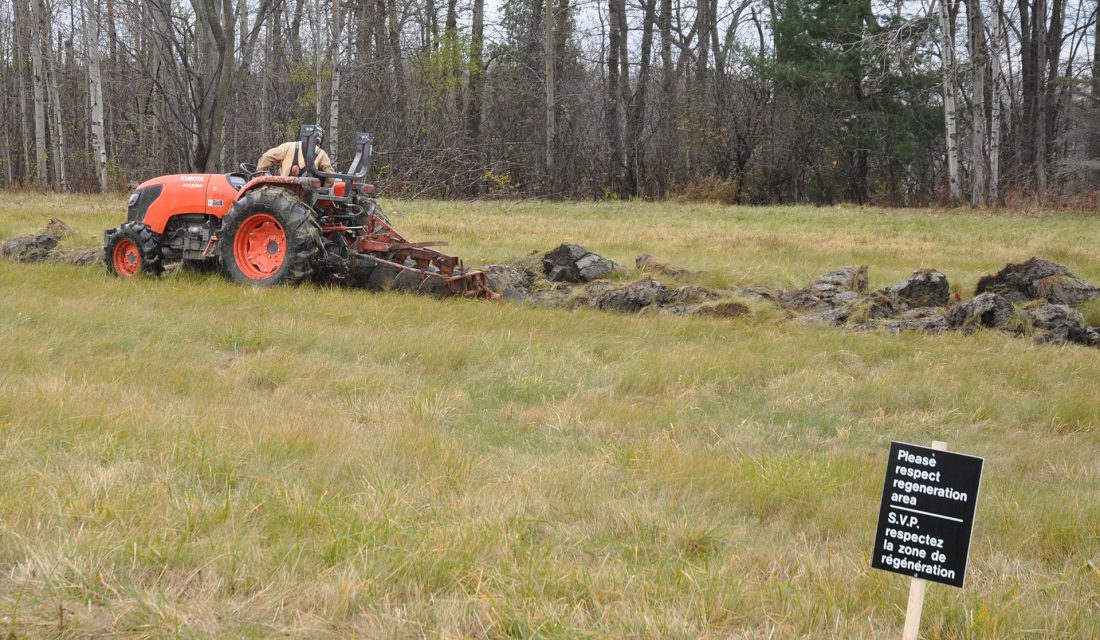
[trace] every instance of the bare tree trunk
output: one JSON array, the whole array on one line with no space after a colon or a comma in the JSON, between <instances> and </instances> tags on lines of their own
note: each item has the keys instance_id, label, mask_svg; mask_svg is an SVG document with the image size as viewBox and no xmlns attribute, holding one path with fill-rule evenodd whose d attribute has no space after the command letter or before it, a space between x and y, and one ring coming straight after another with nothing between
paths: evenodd
<instances>
[{"instance_id":1,"label":"bare tree trunk","mask_svg":"<svg viewBox=\"0 0 1100 640\"><path fill-rule=\"evenodd\" d=\"M13 0L14 23L13 30L13 41L20 110L21 140L23 177L25 181L31 170L30 142L31 138L31 110L28 106L28 93L26 85L26 39L28 20L24 0Z\"/></svg>"},{"instance_id":2,"label":"bare tree trunk","mask_svg":"<svg viewBox=\"0 0 1100 640\"><path fill-rule=\"evenodd\" d=\"M619 58L621 49L620 17L623 11L623 0L608 0L608 27L609 31L608 48L608 73L606 107L606 134L609 142L610 152L609 180L611 191L621 195L623 186L622 174L624 163L619 106L620 96L620 75L621 71Z\"/></svg>"},{"instance_id":3,"label":"bare tree trunk","mask_svg":"<svg viewBox=\"0 0 1100 640\"><path fill-rule=\"evenodd\" d=\"M989 201L994 206L1003 206L1000 189L1000 157L1002 114L1002 107L1008 103L1006 98L1007 92L1005 78L1001 58L1005 49L1005 36L1002 19L1003 7L1000 0L994 0L992 8L992 41L993 97L990 126L989 179Z\"/></svg>"},{"instance_id":4,"label":"bare tree trunk","mask_svg":"<svg viewBox=\"0 0 1100 640\"><path fill-rule=\"evenodd\" d=\"M1035 9L1032 17L1035 27L1036 36L1034 46L1038 54L1034 71L1036 76L1037 89L1035 99L1037 110L1034 118L1035 144L1034 165L1036 196L1040 204L1045 201L1047 182L1047 173L1046 104L1046 92L1050 90L1046 85L1043 72L1043 58L1047 49L1047 32L1046 19L1047 9L1046 0L1035 0Z\"/></svg>"},{"instance_id":5,"label":"bare tree trunk","mask_svg":"<svg viewBox=\"0 0 1100 640\"><path fill-rule=\"evenodd\" d=\"M554 0L545 0L544 25L545 112L545 170L547 189L552 194L555 189L555 175L556 141L557 137L555 111L555 73L554 28L556 22L554 14Z\"/></svg>"},{"instance_id":6,"label":"bare tree trunk","mask_svg":"<svg viewBox=\"0 0 1100 640\"><path fill-rule=\"evenodd\" d=\"M66 171L66 153L64 127L59 94L56 68L51 56L47 56L47 67L49 79L48 90L53 122L53 160L55 180L55 189L62 191L68 191L68 187Z\"/></svg>"},{"instance_id":7,"label":"bare tree trunk","mask_svg":"<svg viewBox=\"0 0 1100 640\"><path fill-rule=\"evenodd\" d=\"M970 27L970 40L973 93L971 172L971 205L975 207L986 205L986 156L985 149L987 133L986 120L986 74L987 60L984 18L980 0L968 0L967 8Z\"/></svg>"},{"instance_id":8,"label":"bare tree trunk","mask_svg":"<svg viewBox=\"0 0 1100 640\"><path fill-rule=\"evenodd\" d=\"M290 44L290 57L295 60L301 60L302 56L301 37L301 25L304 12L304 8L305 0L295 0L295 3L289 26L289 36L287 40Z\"/></svg>"},{"instance_id":9,"label":"bare tree trunk","mask_svg":"<svg viewBox=\"0 0 1100 640\"><path fill-rule=\"evenodd\" d=\"M44 46L47 80L47 89L53 123L53 159L55 188L61 191L68 191L65 162L66 158L65 140L58 84L57 72L54 60L52 38L48 35ZM51 29L49 17L46 17L44 26L49 35Z\"/></svg>"},{"instance_id":10,"label":"bare tree trunk","mask_svg":"<svg viewBox=\"0 0 1100 640\"><path fill-rule=\"evenodd\" d=\"M1093 142L1091 155L1093 159L1100 157L1100 126L1095 122L1100 113L1100 0L1096 0L1096 18L1094 28L1094 48L1092 64L1091 99L1093 110Z\"/></svg>"},{"instance_id":11,"label":"bare tree trunk","mask_svg":"<svg viewBox=\"0 0 1100 640\"><path fill-rule=\"evenodd\" d=\"M484 78L483 50L484 42L484 0L473 0L473 18L472 16L469 74L466 111L466 126L468 143L475 148L479 146L481 142L482 99L482 89Z\"/></svg>"},{"instance_id":12,"label":"bare tree trunk","mask_svg":"<svg viewBox=\"0 0 1100 640\"><path fill-rule=\"evenodd\" d=\"M387 12L385 0L377 0L371 28L373 32L375 55L380 62L388 57L387 53L390 49L387 38L388 30Z\"/></svg>"},{"instance_id":13,"label":"bare tree trunk","mask_svg":"<svg viewBox=\"0 0 1100 640\"><path fill-rule=\"evenodd\" d=\"M644 192L644 178L642 144L642 133L645 120L649 74L656 9L656 0L643 0L644 18L637 85L632 100L629 125L629 152L628 163L629 181L634 195Z\"/></svg>"},{"instance_id":14,"label":"bare tree trunk","mask_svg":"<svg viewBox=\"0 0 1100 640\"><path fill-rule=\"evenodd\" d=\"M431 52L437 49L439 45L438 36L438 11L434 0L426 0L424 21L421 25L422 43L424 52Z\"/></svg>"},{"instance_id":15,"label":"bare tree trunk","mask_svg":"<svg viewBox=\"0 0 1100 640\"><path fill-rule=\"evenodd\" d=\"M400 27L397 12L397 5L396 0L391 0L389 4L388 23L388 36L391 53L395 83L395 107L397 111L399 122L404 122L406 99L406 92L403 57L400 39Z\"/></svg>"},{"instance_id":16,"label":"bare tree trunk","mask_svg":"<svg viewBox=\"0 0 1100 640\"><path fill-rule=\"evenodd\" d=\"M341 79L340 56L340 44L342 37L343 26L342 13L339 0L332 0L332 14L333 26L329 50L329 57L332 70L331 90L328 119L330 129L328 137L328 152L333 163L336 163L339 138L340 89Z\"/></svg>"},{"instance_id":17,"label":"bare tree trunk","mask_svg":"<svg viewBox=\"0 0 1100 640\"><path fill-rule=\"evenodd\" d=\"M13 172L10 139L11 138L5 137L4 141L5 159L5 181L4 186L9 189L13 183Z\"/></svg>"},{"instance_id":18,"label":"bare tree trunk","mask_svg":"<svg viewBox=\"0 0 1100 640\"><path fill-rule=\"evenodd\" d=\"M183 49L172 29L165 7L161 6L158 12L159 28L159 56L164 67L184 65L186 73L186 91L190 101L190 114L177 114L181 124L190 129L192 140L191 166L194 171L214 173L216 163L220 162L225 141L224 126L228 105L234 89L242 76L260 30L276 0L260 0L255 21L244 42L237 42L236 23L231 0L190 0L196 17L194 61L180 60L171 53ZM240 66L236 57L238 49L241 54Z\"/></svg>"},{"instance_id":19,"label":"bare tree trunk","mask_svg":"<svg viewBox=\"0 0 1100 640\"><path fill-rule=\"evenodd\" d=\"M321 24L321 0L315 0L313 6L314 30L316 47L314 52L315 62L315 112L314 121L319 124L321 123L322 107L323 100L322 96L323 86L323 72L324 68L323 63L324 58L320 44Z\"/></svg>"},{"instance_id":20,"label":"bare tree trunk","mask_svg":"<svg viewBox=\"0 0 1100 640\"><path fill-rule=\"evenodd\" d=\"M1055 141L1058 117L1057 88L1059 84L1059 64L1062 52L1066 5L1065 0L1053 0L1051 6L1050 27L1046 34L1047 44L1045 53L1047 58L1047 76L1045 100L1045 118L1042 123L1045 128L1046 154L1050 156L1051 148Z\"/></svg>"},{"instance_id":21,"label":"bare tree trunk","mask_svg":"<svg viewBox=\"0 0 1100 640\"><path fill-rule=\"evenodd\" d=\"M625 0L620 0L618 13L619 55L619 88L622 119L619 125L622 138L622 158L620 195L626 195L633 194L634 190L629 168L630 144L628 127L631 115L632 102L629 49L629 31L627 19L627 6Z\"/></svg>"},{"instance_id":22,"label":"bare tree trunk","mask_svg":"<svg viewBox=\"0 0 1100 640\"><path fill-rule=\"evenodd\" d=\"M697 80L700 86L705 85L706 75L710 54L709 50L711 26L711 12L716 0L700 0L697 5L696 24L695 29L699 36L699 42L697 62Z\"/></svg>"},{"instance_id":23,"label":"bare tree trunk","mask_svg":"<svg viewBox=\"0 0 1100 640\"><path fill-rule=\"evenodd\" d=\"M107 159L105 147L102 78L100 62L101 58L99 45L100 25L98 6L93 0L84 0L82 5L87 15L84 32L86 49L88 56L88 77L90 108L90 129L99 189L101 193L107 191Z\"/></svg>"},{"instance_id":24,"label":"bare tree trunk","mask_svg":"<svg viewBox=\"0 0 1100 640\"><path fill-rule=\"evenodd\" d=\"M31 51L32 62L35 133L36 167L35 180L38 187L45 187L48 182L47 154L46 105L45 72L43 58L43 16L44 10L40 0L30 0L32 19L31 32L32 36Z\"/></svg>"},{"instance_id":25,"label":"bare tree trunk","mask_svg":"<svg viewBox=\"0 0 1100 640\"><path fill-rule=\"evenodd\" d=\"M227 102L227 117L223 118L222 125L222 135L223 141L228 140L229 144L223 143L219 159L219 164L224 170L230 167L230 158L238 158L238 137L244 114L242 113L240 96L251 89L249 68L251 60L247 51L242 51L239 71L236 75L230 90L232 110L228 111L229 107ZM243 49L248 40L247 35L249 31L248 23L249 5L247 0L237 0L236 14L239 19L239 28L237 39ZM232 24L227 29L231 31L237 27Z\"/></svg>"},{"instance_id":26,"label":"bare tree trunk","mask_svg":"<svg viewBox=\"0 0 1100 640\"><path fill-rule=\"evenodd\" d=\"M661 0L660 19L659 27L660 33L661 82L660 107L658 114L658 148L655 171L661 195L666 194L672 178L666 158L672 151L674 140L675 120L673 116L675 99L674 90L676 77L672 59L672 21L673 5L672 0Z\"/></svg>"},{"instance_id":27,"label":"bare tree trunk","mask_svg":"<svg viewBox=\"0 0 1100 640\"><path fill-rule=\"evenodd\" d=\"M457 8L457 0L448 0L445 21L445 37L449 51L447 57L447 68L451 82L447 85L454 89L448 92L449 107L453 113L460 113L463 103L461 76L462 72L460 58L461 44L459 40Z\"/></svg>"},{"instance_id":28,"label":"bare tree trunk","mask_svg":"<svg viewBox=\"0 0 1100 640\"><path fill-rule=\"evenodd\" d=\"M262 124L271 122L270 74L277 69L278 64L275 58L276 40L273 33L278 27L281 16L282 7L281 3L273 9L273 15L269 24L265 26L263 50L264 63L261 68L259 80L260 88L260 116Z\"/></svg>"},{"instance_id":29,"label":"bare tree trunk","mask_svg":"<svg viewBox=\"0 0 1100 640\"><path fill-rule=\"evenodd\" d=\"M947 4L948 0L939 0L941 36L940 40L943 63L943 92L948 174L948 191L950 204L955 206L961 198L961 189L959 177L957 118L955 47L953 34L954 30L949 8Z\"/></svg>"}]
</instances>

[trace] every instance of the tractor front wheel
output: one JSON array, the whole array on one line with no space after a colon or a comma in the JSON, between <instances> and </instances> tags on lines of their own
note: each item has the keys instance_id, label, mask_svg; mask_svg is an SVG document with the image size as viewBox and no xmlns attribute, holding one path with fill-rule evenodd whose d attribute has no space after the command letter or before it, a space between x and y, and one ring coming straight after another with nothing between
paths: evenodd
<instances>
[{"instance_id":1,"label":"tractor front wheel","mask_svg":"<svg viewBox=\"0 0 1100 640\"><path fill-rule=\"evenodd\" d=\"M157 235L146 225L136 222L128 222L107 232L104 248L104 255L108 273L123 278L131 278L139 275L158 276L163 273L163 268Z\"/></svg>"},{"instance_id":2,"label":"tractor front wheel","mask_svg":"<svg viewBox=\"0 0 1100 640\"><path fill-rule=\"evenodd\" d=\"M320 230L313 219L311 210L304 202L288 190L276 187L264 187L250 192L236 202L225 217L220 231L218 249L225 274L231 281L262 286L299 283L310 276L313 270L313 261L320 245Z\"/></svg>"}]
</instances>

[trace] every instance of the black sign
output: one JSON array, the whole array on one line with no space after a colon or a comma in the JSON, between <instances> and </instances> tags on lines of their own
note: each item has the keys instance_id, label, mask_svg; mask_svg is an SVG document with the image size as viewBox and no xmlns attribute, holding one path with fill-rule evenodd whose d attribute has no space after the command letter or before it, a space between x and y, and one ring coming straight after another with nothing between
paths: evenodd
<instances>
[{"instance_id":1,"label":"black sign","mask_svg":"<svg viewBox=\"0 0 1100 640\"><path fill-rule=\"evenodd\" d=\"M871 567L958 587L963 586L983 463L982 458L892 441L887 467Z\"/></svg>"}]
</instances>

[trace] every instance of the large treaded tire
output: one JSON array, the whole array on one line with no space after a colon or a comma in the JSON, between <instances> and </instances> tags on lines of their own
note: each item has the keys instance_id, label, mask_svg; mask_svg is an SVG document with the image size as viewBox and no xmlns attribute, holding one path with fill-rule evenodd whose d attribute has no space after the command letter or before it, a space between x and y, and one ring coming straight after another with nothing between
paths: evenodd
<instances>
[{"instance_id":1,"label":"large treaded tire","mask_svg":"<svg viewBox=\"0 0 1100 640\"><path fill-rule=\"evenodd\" d=\"M233 282L264 286L297 284L309 278L313 271L313 262L319 250L321 233L310 208L290 191L277 187L262 187L248 193L235 203L224 219L218 235L218 250L224 275ZM243 234L257 234L270 240L258 250Z\"/></svg>"},{"instance_id":2,"label":"large treaded tire","mask_svg":"<svg viewBox=\"0 0 1100 640\"><path fill-rule=\"evenodd\" d=\"M104 258L108 274L123 278L128 278L136 276L160 276L164 271L159 244L159 236L146 225L139 222L126 222L119 227L105 232Z\"/></svg>"}]
</instances>

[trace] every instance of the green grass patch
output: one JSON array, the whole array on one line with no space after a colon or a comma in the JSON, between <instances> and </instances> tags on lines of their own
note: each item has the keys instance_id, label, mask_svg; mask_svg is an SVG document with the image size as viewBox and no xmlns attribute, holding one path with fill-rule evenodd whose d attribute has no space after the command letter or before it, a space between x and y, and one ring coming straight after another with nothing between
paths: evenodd
<instances>
[{"instance_id":1,"label":"green grass patch","mask_svg":"<svg viewBox=\"0 0 1100 640\"><path fill-rule=\"evenodd\" d=\"M790 322L762 308L735 318L628 316L308 287L253 290L196 274L125 282L108 277L102 268L0 263L0 632L16 637L85 636L606 638L881 638L899 634L908 581L868 568L888 441L948 441L950 448L987 458L966 590L930 587L923 627L931 638L1094 638L1100 601L1100 364L1095 348L1042 346L989 331L972 336L860 333ZM398 229L413 240L445 239L470 264L500 262L575 241L629 266L643 252L699 273L694 281L793 287L844 264L868 264L872 288L887 286L920 268L938 268L966 295L980 276L1035 255L1061 261L1082 278L1100 283L1097 217L849 208L749 208L626 202L602 204L383 202ZM77 230L76 244L91 246L124 216L124 198L4 195L0 197L0 238L32 233L56 216Z\"/></svg>"}]
</instances>

